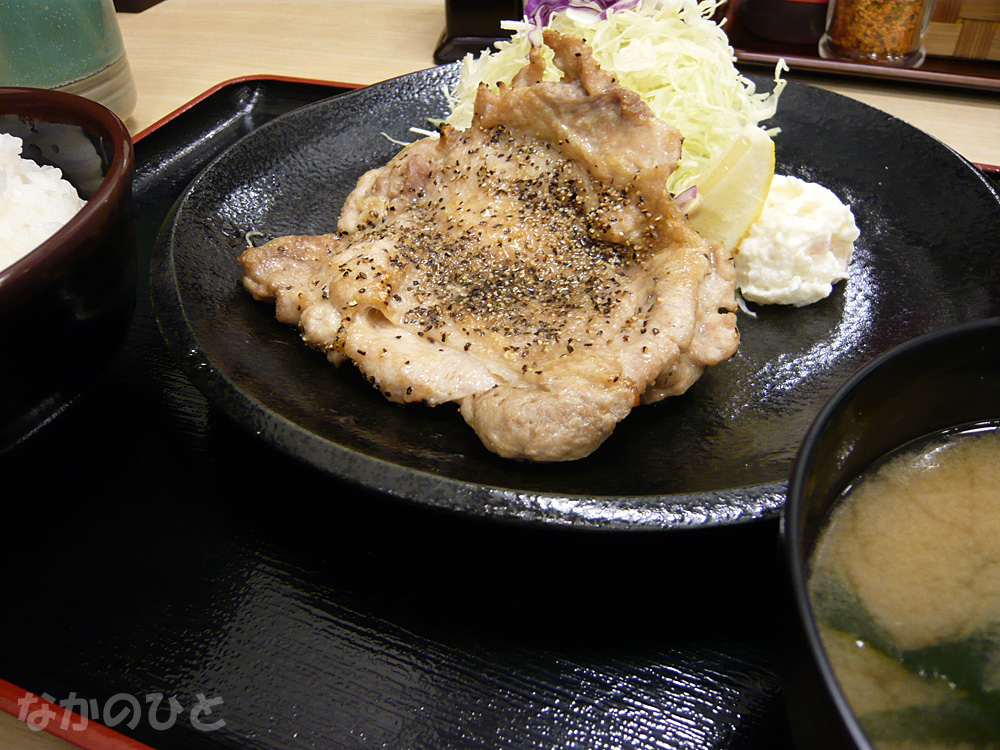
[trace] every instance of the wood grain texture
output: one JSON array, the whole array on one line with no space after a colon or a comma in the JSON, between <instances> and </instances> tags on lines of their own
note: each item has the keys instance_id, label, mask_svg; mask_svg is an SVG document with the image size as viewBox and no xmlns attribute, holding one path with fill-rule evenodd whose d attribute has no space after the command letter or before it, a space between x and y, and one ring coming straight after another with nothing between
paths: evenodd
<instances>
[{"instance_id":1,"label":"wood grain texture","mask_svg":"<svg viewBox=\"0 0 1000 750\"><path fill-rule=\"evenodd\" d=\"M928 54L934 55L983 60L1000 60L1000 4L994 0L938 0L932 9L926 44Z\"/></svg>"},{"instance_id":2,"label":"wood grain texture","mask_svg":"<svg viewBox=\"0 0 1000 750\"><path fill-rule=\"evenodd\" d=\"M37 730L31 729L26 723L7 713L0 711L0 746L8 750L73 750L76 746L53 735Z\"/></svg>"},{"instance_id":3,"label":"wood grain texture","mask_svg":"<svg viewBox=\"0 0 1000 750\"><path fill-rule=\"evenodd\" d=\"M239 3L228 0L165 0L141 13L119 13L119 21L138 90L138 106L127 124L135 134L223 80L244 76L278 75L367 84L433 66L433 51L445 27L444 3L439 0L251 0ZM849 80L791 72L789 78L821 85L879 108L937 137L973 162L1000 165L1000 138L996 138L996 123L1000 115L1000 104L995 95L910 85L900 87L873 80Z\"/></svg>"}]
</instances>

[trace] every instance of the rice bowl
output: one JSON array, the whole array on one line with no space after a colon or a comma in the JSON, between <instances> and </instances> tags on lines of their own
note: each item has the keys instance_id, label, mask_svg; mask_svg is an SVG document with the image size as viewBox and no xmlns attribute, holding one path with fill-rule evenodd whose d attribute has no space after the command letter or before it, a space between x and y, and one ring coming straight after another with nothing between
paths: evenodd
<instances>
[{"instance_id":1,"label":"rice bowl","mask_svg":"<svg viewBox=\"0 0 1000 750\"><path fill-rule=\"evenodd\" d=\"M0 455L16 447L44 428L93 388L116 356L130 328L136 295L136 257L130 205L135 152L127 128L111 111L96 102L64 92L40 89L0 87L0 132L16 137L2 142L8 153L20 138L19 155L4 154L2 202L19 193L16 206L4 208L0 221L0 307L0 347L9 366L0 369ZM69 217L53 221L44 203L64 203ZM16 241L21 256L6 266L6 258ZM32 235L29 224L41 224L45 239ZM49 189L68 192L53 200ZM14 178L7 175L13 155Z\"/></svg>"}]
</instances>

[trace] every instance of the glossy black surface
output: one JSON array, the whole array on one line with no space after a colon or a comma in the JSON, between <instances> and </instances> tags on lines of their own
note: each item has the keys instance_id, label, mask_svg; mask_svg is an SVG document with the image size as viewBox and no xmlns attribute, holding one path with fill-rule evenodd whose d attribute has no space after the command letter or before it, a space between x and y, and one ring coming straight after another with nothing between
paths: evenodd
<instances>
[{"instance_id":1,"label":"glossy black surface","mask_svg":"<svg viewBox=\"0 0 1000 750\"><path fill-rule=\"evenodd\" d=\"M826 404L808 433L795 463L782 522L782 539L787 580L788 634L784 640L787 694L792 726L800 746L822 750L848 750L870 748L841 691L821 643L807 592L808 560L833 506L852 481L876 461L909 442L953 427L1000 421L1000 318L991 318L933 332L902 345L863 368Z\"/></svg>"},{"instance_id":2,"label":"glossy black surface","mask_svg":"<svg viewBox=\"0 0 1000 750\"><path fill-rule=\"evenodd\" d=\"M445 28L434 54L434 60L438 63L448 63L461 59L467 54L477 54L502 39L510 36L509 32L502 30L500 25L504 20L519 19L523 16L523 0L444 0L445 8Z\"/></svg>"},{"instance_id":3,"label":"glossy black surface","mask_svg":"<svg viewBox=\"0 0 1000 750\"><path fill-rule=\"evenodd\" d=\"M154 237L171 204L209 158L275 114L337 92L336 88L264 80L228 86L137 143L135 202L140 268L139 302L125 348L101 386L37 440L0 458L5 519L0 529L5 574L0 579L0 677L37 694L94 701L102 708L117 694L136 696L144 711L135 724L114 727L160 750L348 748L621 748L787 749L777 668L776 523L635 535L496 523L381 497L291 460L236 425L204 397L181 372L156 328L145 278ZM169 729L156 730L148 718L147 694L177 698L185 711ZM226 721L217 732L198 731L188 718L199 694L224 700L207 719Z\"/></svg>"},{"instance_id":4,"label":"glossy black surface","mask_svg":"<svg viewBox=\"0 0 1000 750\"><path fill-rule=\"evenodd\" d=\"M300 342L298 332L274 321L273 306L257 303L242 289L237 259L251 230L271 236L333 232L341 203L364 171L385 162L400 147L387 138L414 138L407 130L445 112L443 85L453 81L458 67L446 66L363 89L298 111L254 132L219 158L192 184L158 241L153 267L154 303L168 343L188 375L210 400L253 434L306 463L374 491L465 513L537 523L609 528L650 528L726 525L775 516L783 503L785 480L801 438L823 402L856 369L893 345L938 327L1000 313L1000 266L995 262L996 237L1000 235L1000 199L980 173L942 144L896 119L844 97L796 83L788 84L776 119L778 172L820 182L853 206L861 232L849 280L825 300L804 308L759 307L756 317L740 316L741 348L731 360L711 369L684 396L636 409L595 454L577 462L542 466L511 462L490 454L450 404L434 409L388 403L351 366L337 370Z\"/></svg>"}]
</instances>

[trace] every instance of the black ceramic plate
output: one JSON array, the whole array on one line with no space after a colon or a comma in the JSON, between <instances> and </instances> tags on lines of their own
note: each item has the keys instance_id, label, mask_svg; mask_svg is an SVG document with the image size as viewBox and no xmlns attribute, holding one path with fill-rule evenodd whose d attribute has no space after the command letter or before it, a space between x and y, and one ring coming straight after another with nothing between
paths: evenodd
<instances>
[{"instance_id":1,"label":"black ceramic plate","mask_svg":"<svg viewBox=\"0 0 1000 750\"><path fill-rule=\"evenodd\" d=\"M152 266L154 304L165 338L195 384L228 415L272 445L343 480L412 501L484 516L602 528L657 528L728 524L775 516L784 501L785 481L801 437L823 402L855 369L894 345L944 325L1000 314L1000 266L995 259L1000 227L1000 199L978 171L942 144L896 119L838 95L796 83L788 84L776 119L778 170L824 184L853 205L862 234L848 280L823 302L804 308L757 307L757 318L741 315L742 344L735 358L711 370L684 396L634 410L602 447L586 460L556 465L527 465L490 455L453 407L399 406L386 401L350 366L337 370L274 318L273 306L254 302L241 286L237 259L251 230L270 236L332 232L344 198L363 172L388 160L400 148L389 139L416 138L409 130L445 113L444 86L454 82L458 67L451 65L405 76L296 110L253 132L214 161L185 192L160 234Z\"/></svg>"}]
</instances>

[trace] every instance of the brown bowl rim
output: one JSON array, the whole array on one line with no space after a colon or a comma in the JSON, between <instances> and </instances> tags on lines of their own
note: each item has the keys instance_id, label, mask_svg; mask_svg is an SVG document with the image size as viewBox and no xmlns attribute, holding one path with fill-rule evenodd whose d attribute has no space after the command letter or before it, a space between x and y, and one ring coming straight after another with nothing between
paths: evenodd
<instances>
[{"instance_id":1,"label":"brown bowl rim","mask_svg":"<svg viewBox=\"0 0 1000 750\"><path fill-rule=\"evenodd\" d=\"M93 195L82 209L54 234L12 265L0 270L0 309L9 309L36 293L53 281L65 264L74 259L78 252L85 253L96 244L102 233L102 227L110 222L130 195L134 166L134 144L127 128L117 115L99 103L74 94L54 90L22 87L0 87L0 115L13 115L28 121L42 121L76 125L88 131L106 135L113 143L113 156L106 175Z\"/></svg>"}]
</instances>

